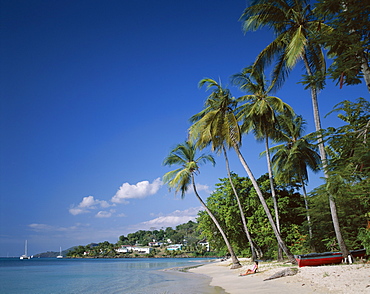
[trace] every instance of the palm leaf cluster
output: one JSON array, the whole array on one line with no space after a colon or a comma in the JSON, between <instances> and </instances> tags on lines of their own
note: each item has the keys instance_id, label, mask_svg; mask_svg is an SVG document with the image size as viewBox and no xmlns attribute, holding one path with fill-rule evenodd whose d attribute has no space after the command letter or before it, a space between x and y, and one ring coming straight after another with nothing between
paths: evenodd
<instances>
[{"instance_id":1,"label":"palm leaf cluster","mask_svg":"<svg viewBox=\"0 0 370 294\"><path fill-rule=\"evenodd\" d=\"M319 171L320 161L317 151L317 146L313 142L315 139L312 134L304 136L303 134L305 122L301 116L297 116L293 119L293 123L283 121L287 119L286 117L279 117L283 122L280 123L280 129L281 131L279 141L284 142L271 148L271 152L275 154L272 158L278 181L289 182L298 176L299 177L298 181L306 184L308 181L308 171L307 167L311 170L315 172Z\"/></svg>"},{"instance_id":2,"label":"palm leaf cluster","mask_svg":"<svg viewBox=\"0 0 370 294\"><path fill-rule=\"evenodd\" d=\"M271 65L274 60L276 60L272 75L274 84L277 88L281 87L290 72L300 59L304 59L310 76L316 73L325 73L325 61L320 46L314 42L310 42L311 37L320 27L321 32L331 30L331 28L321 23L314 15L311 9L310 1L306 0L295 0L291 1L285 0L261 0L257 1L253 1L251 6L245 9L241 17L244 32L254 31L263 27L271 29L275 32L276 38L256 57L255 68L261 70ZM322 87L322 79L320 85Z\"/></svg>"},{"instance_id":3,"label":"palm leaf cluster","mask_svg":"<svg viewBox=\"0 0 370 294\"><path fill-rule=\"evenodd\" d=\"M196 141L199 148L204 148L209 145L211 145L213 151L219 151L225 143L228 147L241 144L241 132L234 112L237 102L228 89L225 89L215 81L211 79L202 79L199 84L199 88L205 85L207 90L214 89L205 102L204 108L200 113L193 115L189 120L194 123L189 130L189 135L190 139Z\"/></svg>"},{"instance_id":4,"label":"palm leaf cluster","mask_svg":"<svg viewBox=\"0 0 370 294\"><path fill-rule=\"evenodd\" d=\"M175 192L181 192L181 197L184 197L186 193L191 182L192 175L197 173L199 170L199 166L208 162L211 162L214 166L215 162L214 157L208 154L203 154L197 157L196 156L196 150L189 141L182 144L178 144L164 160L164 164L169 166L176 165L180 165L181 168L176 169L165 174L163 178L164 183L168 185L170 189L175 189Z\"/></svg>"}]
</instances>

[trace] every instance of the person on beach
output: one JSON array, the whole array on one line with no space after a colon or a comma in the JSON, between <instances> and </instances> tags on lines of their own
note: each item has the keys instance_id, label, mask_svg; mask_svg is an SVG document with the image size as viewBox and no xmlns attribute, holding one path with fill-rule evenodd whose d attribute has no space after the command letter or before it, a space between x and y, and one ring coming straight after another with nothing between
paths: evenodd
<instances>
[{"instance_id":1,"label":"person on beach","mask_svg":"<svg viewBox=\"0 0 370 294\"><path fill-rule=\"evenodd\" d=\"M240 274L240 276L243 276L256 273L258 268L258 261L255 261L255 264L252 269L248 269L244 274Z\"/></svg>"}]
</instances>

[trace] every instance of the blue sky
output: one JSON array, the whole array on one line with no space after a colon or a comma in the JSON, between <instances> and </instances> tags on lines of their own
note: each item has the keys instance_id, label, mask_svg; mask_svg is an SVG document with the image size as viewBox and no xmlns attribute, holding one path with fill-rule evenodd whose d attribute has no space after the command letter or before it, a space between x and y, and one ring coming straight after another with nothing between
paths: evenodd
<instances>
[{"instance_id":1,"label":"blue sky","mask_svg":"<svg viewBox=\"0 0 370 294\"><path fill-rule=\"evenodd\" d=\"M0 100L0 256L20 256L23 252L24 240L28 240L30 254L66 249L72 246L105 241L116 242L118 237L140 229L161 228L178 225L196 217L200 205L191 192L183 200L162 185L161 178L170 168L162 166L163 159L175 145L185 140L189 117L201 110L208 93L196 86L201 78L210 77L228 85L230 76L252 63L255 57L271 40L272 34L265 30L244 35L238 19L246 5L245 1L206 0L172 1L137 0L133 1L96 1L0 0L0 55ZM307 131L314 131L310 93L298 85L303 66L299 64L283 88L277 94L308 121ZM336 103L346 99L353 100L361 96L367 98L368 94L364 85L340 89L328 81L328 86L319 96L321 115L327 114ZM218 180L226 175L222 158L217 158L217 167L203 166L197 179L201 195L205 198L213 189ZM249 136L244 138L242 151L256 176L266 172L266 160L257 156L264 148ZM240 175L246 176L239 163L231 153L231 168ZM322 121L324 127L339 124L333 114ZM311 177L311 187L320 182L318 175ZM237 96L242 94L231 86L232 93Z\"/></svg>"}]
</instances>

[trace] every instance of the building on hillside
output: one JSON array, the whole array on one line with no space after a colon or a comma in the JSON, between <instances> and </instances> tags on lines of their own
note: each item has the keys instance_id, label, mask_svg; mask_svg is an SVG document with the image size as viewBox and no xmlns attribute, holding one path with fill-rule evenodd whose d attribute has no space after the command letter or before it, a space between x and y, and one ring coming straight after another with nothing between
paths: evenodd
<instances>
[{"instance_id":1,"label":"building on hillside","mask_svg":"<svg viewBox=\"0 0 370 294\"><path fill-rule=\"evenodd\" d=\"M149 241L148 246L153 247L159 247L165 243L162 242L150 242Z\"/></svg>"},{"instance_id":2,"label":"building on hillside","mask_svg":"<svg viewBox=\"0 0 370 294\"><path fill-rule=\"evenodd\" d=\"M210 250L210 246L208 241L206 240L202 240L198 242L198 244L204 247L206 247L207 252L211 251Z\"/></svg>"},{"instance_id":3,"label":"building on hillside","mask_svg":"<svg viewBox=\"0 0 370 294\"><path fill-rule=\"evenodd\" d=\"M117 249L116 250L117 253L127 253L132 252L132 250L133 246L129 245L121 245L121 247Z\"/></svg>"},{"instance_id":4,"label":"building on hillside","mask_svg":"<svg viewBox=\"0 0 370 294\"><path fill-rule=\"evenodd\" d=\"M168 246L167 245L167 250L173 251L178 250L182 250L183 244L173 244Z\"/></svg>"},{"instance_id":5,"label":"building on hillside","mask_svg":"<svg viewBox=\"0 0 370 294\"><path fill-rule=\"evenodd\" d=\"M147 247L142 247L127 245L121 245L121 247L117 249L116 250L117 253L131 253L148 254L152 252L153 248Z\"/></svg>"}]
</instances>

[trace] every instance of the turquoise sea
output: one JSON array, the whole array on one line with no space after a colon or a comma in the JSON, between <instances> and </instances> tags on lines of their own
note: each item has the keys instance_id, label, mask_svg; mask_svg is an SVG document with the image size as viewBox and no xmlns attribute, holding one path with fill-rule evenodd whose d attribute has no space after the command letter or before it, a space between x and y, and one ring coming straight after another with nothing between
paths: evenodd
<instances>
[{"instance_id":1,"label":"turquoise sea","mask_svg":"<svg viewBox=\"0 0 370 294\"><path fill-rule=\"evenodd\" d=\"M211 294L226 294L221 288L209 286L210 278L192 273L179 271L178 268L188 267L203 264L209 261L205 260L184 258L166 258L102 259L76 259L36 258L28 260L21 260L17 258L0 258L0 294L15 293L19 294L63 293L113 293L183 294L194 294L198 293Z\"/></svg>"}]
</instances>

